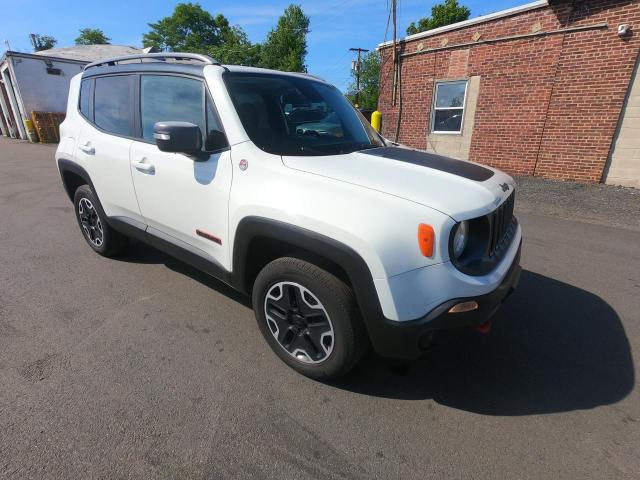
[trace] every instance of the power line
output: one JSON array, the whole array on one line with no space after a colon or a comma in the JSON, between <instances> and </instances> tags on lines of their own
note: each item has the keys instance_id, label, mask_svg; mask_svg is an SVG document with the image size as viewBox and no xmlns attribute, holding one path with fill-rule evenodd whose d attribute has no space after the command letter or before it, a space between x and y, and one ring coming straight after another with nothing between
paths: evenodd
<instances>
[{"instance_id":1,"label":"power line","mask_svg":"<svg viewBox=\"0 0 640 480\"><path fill-rule=\"evenodd\" d=\"M380 67L381 77L379 87L379 91L383 91L387 81L393 71L392 69L387 71L382 77L382 73L384 70L389 57L385 55L384 57L379 50L380 62ZM382 42L383 44L387 43L387 37L391 20L392 13L392 9L390 4L390 0L387 0L387 18L384 37Z\"/></svg>"},{"instance_id":2,"label":"power line","mask_svg":"<svg viewBox=\"0 0 640 480\"><path fill-rule=\"evenodd\" d=\"M336 60L334 60L333 65L332 65L325 69L320 71L326 74L327 73L332 73L338 70L340 70L344 68L342 64L342 62L346 60L351 55L349 50L348 50Z\"/></svg>"},{"instance_id":3,"label":"power line","mask_svg":"<svg viewBox=\"0 0 640 480\"><path fill-rule=\"evenodd\" d=\"M387 8L388 12L387 17L385 31L383 42L384 43L386 43L387 39L388 32L390 24L391 16L391 10L389 7L389 5L388 0L387 1Z\"/></svg>"},{"instance_id":4,"label":"power line","mask_svg":"<svg viewBox=\"0 0 640 480\"><path fill-rule=\"evenodd\" d=\"M337 17L342 16L343 12L338 10L355 0L343 0L343 1L335 5L327 7L327 11L329 8L337 13L330 14L323 19L314 24L314 29L325 24ZM324 15L316 14L309 17L312 21L314 16L322 18Z\"/></svg>"}]
</instances>

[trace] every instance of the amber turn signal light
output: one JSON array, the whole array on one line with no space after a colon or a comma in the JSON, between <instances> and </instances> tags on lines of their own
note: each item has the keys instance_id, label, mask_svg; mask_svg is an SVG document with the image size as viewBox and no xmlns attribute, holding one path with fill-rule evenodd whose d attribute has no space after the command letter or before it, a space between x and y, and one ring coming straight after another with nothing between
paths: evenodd
<instances>
[{"instance_id":1,"label":"amber turn signal light","mask_svg":"<svg viewBox=\"0 0 640 480\"><path fill-rule=\"evenodd\" d=\"M432 257L434 252L434 248L435 238L434 230L432 226L427 224L420 224L418 230L418 242L421 253L426 257Z\"/></svg>"},{"instance_id":2,"label":"amber turn signal light","mask_svg":"<svg viewBox=\"0 0 640 480\"><path fill-rule=\"evenodd\" d=\"M465 301L467 302L462 302L455 305L449 309L449 313L462 313L472 311L477 309L480 307L476 301Z\"/></svg>"}]
</instances>

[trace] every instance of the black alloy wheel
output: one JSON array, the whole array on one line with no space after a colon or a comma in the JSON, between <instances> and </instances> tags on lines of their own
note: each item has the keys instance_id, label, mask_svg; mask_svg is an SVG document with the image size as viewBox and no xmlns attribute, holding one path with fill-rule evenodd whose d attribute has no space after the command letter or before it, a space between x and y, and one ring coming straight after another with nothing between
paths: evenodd
<instances>
[{"instance_id":1,"label":"black alloy wheel","mask_svg":"<svg viewBox=\"0 0 640 480\"><path fill-rule=\"evenodd\" d=\"M88 198L84 197L78 201L78 215L84 233L88 241L96 247L99 248L103 245L104 235L103 228L98 214L92 202Z\"/></svg>"},{"instance_id":2,"label":"black alloy wheel","mask_svg":"<svg viewBox=\"0 0 640 480\"><path fill-rule=\"evenodd\" d=\"M334 379L349 372L363 356L369 345L367 336L353 292L349 285L332 273L311 262L296 257L281 257L270 262L259 273L253 285L252 300L258 326L270 347L282 361L303 375L320 380Z\"/></svg>"},{"instance_id":3,"label":"black alloy wheel","mask_svg":"<svg viewBox=\"0 0 640 480\"><path fill-rule=\"evenodd\" d=\"M265 298L264 310L269 329L280 346L290 355L303 363L318 363L326 359L331 353L333 346L334 330L330 319L323 305L308 289L297 283L285 281L274 284L269 290Z\"/></svg>"}]
</instances>

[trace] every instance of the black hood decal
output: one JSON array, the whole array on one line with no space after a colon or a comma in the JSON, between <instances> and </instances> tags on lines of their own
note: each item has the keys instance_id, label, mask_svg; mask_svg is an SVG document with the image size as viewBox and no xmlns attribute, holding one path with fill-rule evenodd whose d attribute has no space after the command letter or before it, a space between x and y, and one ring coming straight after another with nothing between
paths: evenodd
<instances>
[{"instance_id":1,"label":"black hood decal","mask_svg":"<svg viewBox=\"0 0 640 480\"><path fill-rule=\"evenodd\" d=\"M494 171L469 162L458 160L443 156L409 149L393 147L381 147L373 149L361 151L358 153L377 156L422 166L438 170L479 182L486 181L494 175Z\"/></svg>"}]
</instances>

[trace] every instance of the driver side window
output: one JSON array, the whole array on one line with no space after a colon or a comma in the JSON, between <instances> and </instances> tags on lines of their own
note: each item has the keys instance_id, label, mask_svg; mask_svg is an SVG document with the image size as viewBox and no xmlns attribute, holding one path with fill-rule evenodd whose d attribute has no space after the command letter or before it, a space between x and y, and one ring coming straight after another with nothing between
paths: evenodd
<instances>
[{"instance_id":1,"label":"driver side window","mask_svg":"<svg viewBox=\"0 0 640 480\"><path fill-rule=\"evenodd\" d=\"M154 142L153 129L155 123L165 121L177 121L188 122L199 126L202 133L206 134L204 104L204 86L201 81L189 78L165 75L142 75L140 87L142 138L150 142Z\"/></svg>"}]
</instances>

